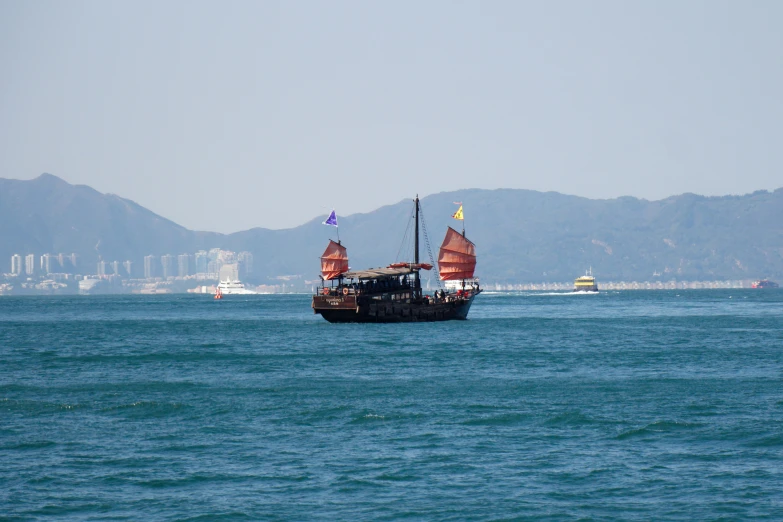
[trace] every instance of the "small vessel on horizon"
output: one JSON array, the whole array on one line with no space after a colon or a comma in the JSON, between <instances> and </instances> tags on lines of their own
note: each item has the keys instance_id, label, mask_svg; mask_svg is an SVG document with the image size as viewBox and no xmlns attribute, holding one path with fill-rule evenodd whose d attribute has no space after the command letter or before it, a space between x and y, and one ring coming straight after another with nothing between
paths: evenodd
<instances>
[{"instance_id":1,"label":"small vessel on horizon","mask_svg":"<svg viewBox=\"0 0 783 522\"><path fill-rule=\"evenodd\" d=\"M763 280L759 280L752 283L751 287L755 289L762 289L779 288L779 284L770 280L764 279Z\"/></svg>"},{"instance_id":2,"label":"small vessel on horizon","mask_svg":"<svg viewBox=\"0 0 783 522\"><path fill-rule=\"evenodd\" d=\"M574 292L598 292L598 287L595 278L592 274L592 267L586 272L584 276L581 276L575 279L575 285Z\"/></svg>"},{"instance_id":3,"label":"small vessel on horizon","mask_svg":"<svg viewBox=\"0 0 783 522\"><path fill-rule=\"evenodd\" d=\"M419 257L419 236L420 204L418 196L414 200L414 244L412 261L397 262L384 267L358 271L349 271L347 249L338 241L330 241L321 257L321 284L312 300L313 313L322 315L328 322L373 322L378 323L436 321L466 319L474 298L482 291L473 276L476 264L475 245L463 234L449 226L440 248L437 262L440 281L457 281L461 284L455 289L436 290L433 295L426 295L422 289L420 271L434 269L431 263L421 263ZM334 211L324 224L337 226ZM452 217L463 221L462 206Z\"/></svg>"}]
</instances>

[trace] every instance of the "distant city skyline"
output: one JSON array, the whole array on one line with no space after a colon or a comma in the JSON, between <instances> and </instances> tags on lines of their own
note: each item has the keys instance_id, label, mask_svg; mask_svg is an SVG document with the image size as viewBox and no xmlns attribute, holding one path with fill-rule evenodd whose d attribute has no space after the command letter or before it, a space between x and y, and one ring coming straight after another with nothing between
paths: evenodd
<instances>
[{"instance_id":1,"label":"distant city skyline","mask_svg":"<svg viewBox=\"0 0 783 522\"><path fill-rule=\"evenodd\" d=\"M192 254L186 253L176 255L166 254L159 256L151 254L144 256L143 273L136 273L133 268L134 262L130 260L107 260L99 258L94 270L89 267L80 266L77 254L56 254L44 253L37 257L35 253L13 254L10 258L10 276L34 276L45 277L53 275L72 275L80 277L101 277L118 276L125 279L182 279L191 276L198 276L202 279L236 280L253 273L253 255L246 251L236 252L215 247L209 250L200 250ZM36 268L35 258L39 258L40 266ZM4 272L0 267L0 275Z\"/></svg>"},{"instance_id":2,"label":"distant city skyline","mask_svg":"<svg viewBox=\"0 0 783 522\"><path fill-rule=\"evenodd\" d=\"M783 72L779 57L783 44L783 2L588 2L394 3L186 2L42 2L0 3L0 108L0 177L32 179L44 172L132 200L190 229L229 233L256 227L278 229L296 226L336 208L338 216L368 211L409 197L467 188L520 188L606 199L626 195L654 200L686 192L708 195L741 194L779 187L783 155Z\"/></svg>"},{"instance_id":3,"label":"distant city skyline","mask_svg":"<svg viewBox=\"0 0 783 522\"><path fill-rule=\"evenodd\" d=\"M0 269L0 296L8 294L28 295L77 292L81 294L110 293L212 293L218 281L237 281L252 273L253 257L249 252L236 252L213 247L210 251L200 250L194 254L164 255L160 256L148 255L144 257L144 274L142 278L133 272L132 261L98 261L96 273L75 274L77 254L43 254L40 258L40 270L35 269L35 254L11 255L11 272L3 275ZM614 280L602 281L599 285L599 290L647 290L759 288L759 280L744 279L682 280L670 274L665 279L618 281ZM320 281L296 276L275 276L269 283L255 286L262 293L314 290ZM535 283L485 283L483 288L498 291L573 291L573 284L570 280ZM173 269L172 259L177 259L177 274L166 274ZM425 289L431 292L431 280L427 279ZM655 273L658 278L665 274Z\"/></svg>"}]
</instances>

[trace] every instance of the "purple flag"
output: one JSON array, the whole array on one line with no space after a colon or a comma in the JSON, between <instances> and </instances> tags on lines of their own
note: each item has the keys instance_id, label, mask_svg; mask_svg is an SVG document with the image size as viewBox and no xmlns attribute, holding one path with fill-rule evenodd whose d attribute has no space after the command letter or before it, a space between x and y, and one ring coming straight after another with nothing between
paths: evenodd
<instances>
[{"instance_id":1,"label":"purple flag","mask_svg":"<svg viewBox=\"0 0 783 522\"><path fill-rule=\"evenodd\" d=\"M338 227L338 225L336 215L334 209L323 223L325 225L331 225L337 227Z\"/></svg>"}]
</instances>

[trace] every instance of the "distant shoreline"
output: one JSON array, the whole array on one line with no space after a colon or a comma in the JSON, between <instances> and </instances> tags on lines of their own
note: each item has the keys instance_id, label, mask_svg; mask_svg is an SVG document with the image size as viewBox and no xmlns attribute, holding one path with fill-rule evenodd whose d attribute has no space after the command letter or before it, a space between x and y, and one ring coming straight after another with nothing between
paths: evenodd
<instances>
[{"instance_id":1,"label":"distant shoreline","mask_svg":"<svg viewBox=\"0 0 783 522\"><path fill-rule=\"evenodd\" d=\"M752 284L756 279L745 279L741 280L665 281L621 281L617 282L611 281L604 283L598 282L598 291L613 290L669 290L734 289L752 289ZM573 282L560 282L560 283L496 284L485 284L484 288L488 290L503 291L566 291L573 290L574 286Z\"/></svg>"},{"instance_id":2,"label":"distant shoreline","mask_svg":"<svg viewBox=\"0 0 783 522\"><path fill-rule=\"evenodd\" d=\"M771 290L769 289L754 289L750 286L754 280L743 280L739 281L703 281L659 282L609 282L599 285L598 293L609 291L668 290L727 290L731 289L742 290ZM169 289L142 290L119 292L105 291L90 293L82 293L70 290L60 291L32 291L28 290L15 294L12 288L0 286L0 297L47 296L72 296L76 295L89 296L114 295L200 295L211 296L211 294L203 292L173 291ZM574 290L573 283L542 283L540 284L490 284L482 285L485 291L490 292L504 293L519 292L555 292L570 293ZM254 295L264 296L281 295L310 295L314 293L308 289L275 291L260 292ZM424 289L428 293L435 289ZM247 295L233 297L247 298Z\"/></svg>"}]
</instances>

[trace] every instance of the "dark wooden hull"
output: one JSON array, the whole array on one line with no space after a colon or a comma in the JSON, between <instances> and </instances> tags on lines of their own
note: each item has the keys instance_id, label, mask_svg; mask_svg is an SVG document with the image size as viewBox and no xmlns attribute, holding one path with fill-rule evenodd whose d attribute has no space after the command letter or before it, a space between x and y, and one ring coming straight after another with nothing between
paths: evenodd
<instances>
[{"instance_id":1,"label":"dark wooden hull","mask_svg":"<svg viewBox=\"0 0 783 522\"><path fill-rule=\"evenodd\" d=\"M379 323L422 322L456 320L466 320L467 316L475 294L467 298L434 304L375 300L359 297L357 303L357 298L352 295L342 297L330 296L314 296L312 305L314 312L321 315L328 321L334 323Z\"/></svg>"}]
</instances>

